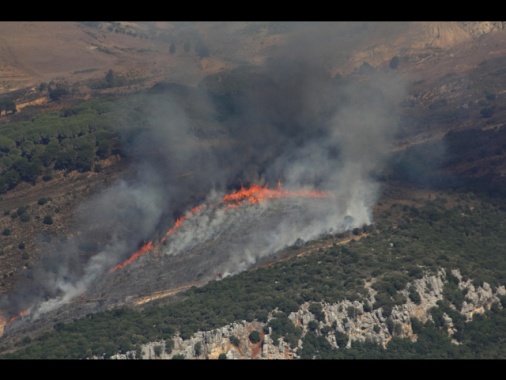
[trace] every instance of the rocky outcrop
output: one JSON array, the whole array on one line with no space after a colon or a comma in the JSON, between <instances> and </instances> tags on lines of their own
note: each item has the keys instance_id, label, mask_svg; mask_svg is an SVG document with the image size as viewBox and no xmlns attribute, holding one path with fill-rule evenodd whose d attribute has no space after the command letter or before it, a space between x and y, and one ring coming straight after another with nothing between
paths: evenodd
<instances>
[{"instance_id":1,"label":"rocky outcrop","mask_svg":"<svg viewBox=\"0 0 506 380\"><path fill-rule=\"evenodd\" d=\"M484 21L480 22L460 22L464 30L465 30L474 37L480 37L480 36L491 32L504 30L506 26L506 22L502 21Z\"/></svg>"},{"instance_id":2,"label":"rocky outcrop","mask_svg":"<svg viewBox=\"0 0 506 380\"><path fill-rule=\"evenodd\" d=\"M472 42L487 34L504 31L505 23L484 21L480 22L450 22L428 21L430 22L388 23L381 23L375 26L375 38L370 38L363 44L356 47L349 60L348 67L344 68L344 72L357 70L365 61L373 67L388 66L393 57L397 57L401 63L400 67L409 62L412 69L435 65L439 62L441 53L464 43Z\"/></svg>"},{"instance_id":3,"label":"rocky outcrop","mask_svg":"<svg viewBox=\"0 0 506 380\"><path fill-rule=\"evenodd\" d=\"M430 311L443 297L444 286L448 281L446 272L442 269L433 275L427 275L410 283L402 292L407 300L404 304L395 306L387 318L384 314L382 308L372 309L369 305L374 305L376 292L368 283L369 299L362 301L344 300L336 304L321 303L324 318L319 320L310 310L310 303L303 304L299 310L290 314L289 318L294 325L302 329L302 337L308 332L310 323L314 321L318 323L318 331L327 326L346 335L348 339L346 345L337 343L335 334L329 334L326 338L332 346L338 349L346 349L354 341L374 341L386 348L393 335L408 338L416 342L417 336L412 332L411 319L416 318L423 323L432 318ZM174 337L172 350L166 350L165 342L153 342L143 346L141 352L142 359L169 359L177 357L189 359L217 359L224 356L228 359L298 359L297 351L302 348L302 340L299 340L297 347L293 348L281 338L274 341L271 335L272 331L265 328L266 324L257 321L251 322L242 321L230 324L215 330L195 333L191 338L185 340L178 336ZM506 295L505 287L501 286L494 290L488 283L476 287L471 280L464 281L458 270L454 270L450 273L459 280L458 286L466 295L460 311L470 321L475 313L482 313L496 303L500 303L500 296ZM409 288L416 290L420 297L419 303L411 301L407 293ZM251 343L249 336L252 331L260 332L260 340L256 343ZM444 315L449 334L452 334L452 322L450 316ZM123 355L114 355L112 359L124 359L136 357L134 353Z\"/></svg>"}]
</instances>

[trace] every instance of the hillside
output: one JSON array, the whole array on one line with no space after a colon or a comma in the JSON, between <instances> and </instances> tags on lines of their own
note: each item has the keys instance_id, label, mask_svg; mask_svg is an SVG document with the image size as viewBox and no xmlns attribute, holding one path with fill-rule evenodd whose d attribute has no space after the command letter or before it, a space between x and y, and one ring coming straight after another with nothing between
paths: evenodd
<instances>
[{"instance_id":1,"label":"hillside","mask_svg":"<svg viewBox=\"0 0 506 380\"><path fill-rule=\"evenodd\" d=\"M240 354L223 342L236 334L246 344L248 328L263 332L259 338L264 352L276 350L268 341L268 321L287 317L299 328L283 341L292 345L291 358L312 356L307 350L332 329L334 338L326 339L337 349L344 333L350 339L347 346L370 339L386 347L392 337L415 339L412 317L435 322L439 330L463 322L454 312L462 312L470 324L474 312L502 311L504 288L500 242L502 223L493 226L494 215L500 220L506 165L504 154L504 36L502 23L225 23L33 23L0 23L2 31L1 158L1 275L2 351L12 351L12 344L23 346L53 329L63 336L78 320L144 313L157 316L157 307L183 301L190 305L200 292L218 300L230 284L253 276L258 281L287 272L304 256L310 273L323 261L347 260L345 273L329 272L320 290L309 286L318 276L286 294L294 278L275 287L280 294L253 307L238 295L230 295L243 305L186 325L176 320L167 321L162 336L150 331L151 341L164 340L165 356L143 337L124 345L144 352L143 357L201 357L189 349L199 342L204 357L259 357L257 345ZM205 335L230 323L237 324L212 345L191 335L197 330ZM485 262L470 249L456 250L465 245L491 249L495 255ZM352 307L362 311L352 317L370 321L367 327L339 313ZM378 248L388 240L397 258L389 265L379 257L393 253ZM438 234L446 227L455 240L444 249ZM456 217L476 208L481 210L469 225ZM318 333L308 307L326 333ZM179 333L179 351L168 349ZM468 297L466 306L456 292L454 285ZM101 356L103 342L88 355ZM422 296L422 307L418 307L413 288ZM467 343L461 327L455 338ZM335 294L321 289L333 288L341 275ZM376 271L364 264L378 260ZM327 317L316 312L321 302ZM443 312L447 322L434 320ZM463 233L471 239L466 243L458 236ZM108 342L107 353L117 353ZM311 343L296 343L294 336Z\"/></svg>"}]
</instances>

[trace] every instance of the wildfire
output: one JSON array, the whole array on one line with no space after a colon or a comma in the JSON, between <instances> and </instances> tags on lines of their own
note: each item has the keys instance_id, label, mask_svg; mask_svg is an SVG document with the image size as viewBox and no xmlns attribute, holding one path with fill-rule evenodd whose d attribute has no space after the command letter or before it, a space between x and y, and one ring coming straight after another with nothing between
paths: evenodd
<instances>
[{"instance_id":1,"label":"wildfire","mask_svg":"<svg viewBox=\"0 0 506 380\"><path fill-rule=\"evenodd\" d=\"M5 326L6 326L11 323L17 319L22 317L28 314L29 310L28 309L21 311L17 316L15 315L8 319L4 318L0 311L0 337L1 335L2 337Z\"/></svg>"},{"instance_id":2,"label":"wildfire","mask_svg":"<svg viewBox=\"0 0 506 380\"><path fill-rule=\"evenodd\" d=\"M174 226L170 229L167 232L165 236L162 240L163 242L167 236L173 233L182 225L183 221L184 221L190 217L186 215L176 219Z\"/></svg>"},{"instance_id":3,"label":"wildfire","mask_svg":"<svg viewBox=\"0 0 506 380\"><path fill-rule=\"evenodd\" d=\"M267 184L266 186L253 185L248 188L241 187L241 189L226 195L221 199L221 204L225 204L227 208L235 208L244 203L249 202L255 204L268 200L280 198L294 197L327 198L329 194L315 190L302 190L292 191L282 189L280 181L276 189L269 189ZM165 242L168 236L177 231L182 226L183 222L201 211L201 210L208 205L204 204L193 208L186 214L176 219L175 223L166 233L164 237L160 240L160 244ZM138 258L155 248L153 243L150 241L144 243L139 250L134 253L129 259L117 265L109 271L112 272L122 268L130 264Z\"/></svg>"},{"instance_id":4,"label":"wildfire","mask_svg":"<svg viewBox=\"0 0 506 380\"><path fill-rule=\"evenodd\" d=\"M161 243L163 243L169 235L173 234L176 230L180 228L181 224L186 220L190 218L190 216L197 214L202 208L206 206L205 204L194 207L190 210L190 214L185 215L177 219L173 227L166 232L165 236L161 239Z\"/></svg>"},{"instance_id":5,"label":"wildfire","mask_svg":"<svg viewBox=\"0 0 506 380\"><path fill-rule=\"evenodd\" d=\"M327 198L329 194L315 190L302 190L292 191L282 189L280 182L276 189L270 189L266 186L253 185L248 188L242 187L238 190L222 197L220 201L212 207L223 207L225 204L225 209L230 208L237 208L242 204L248 202L254 204L273 199L292 197ZM203 204L193 208L184 215L176 219L175 223L167 232L157 245L161 244L166 240L168 236L176 232L182 225L185 221L198 213L204 208L210 206ZM125 261L112 268L109 272L113 272L130 264L140 257L153 250L157 246L151 241L145 241L140 248ZM28 314L29 309L21 311L18 315L7 318L0 313L0 336L3 335L4 328L10 323ZM221 279L221 273L217 276Z\"/></svg>"},{"instance_id":6,"label":"wildfire","mask_svg":"<svg viewBox=\"0 0 506 380\"><path fill-rule=\"evenodd\" d=\"M153 243L150 241L146 242L144 242L140 249L133 254L129 259L117 265L109 271L112 272L118 270L131 263L137 259L139 257L152 250L154 247Z\"/></svg>"},{"instance_id":7,"label":"wildfire","mask_svg":"<svg viewBox=\"0 0 506 380\"><path fill-rule=\"evenodd\" d=\"M326 198L328 194L315 190L305 190L291 191L282 189L281 184L279 183L277 189L269 189L267 185L265 186L254 185L247 189L242 186L241 189L234 192L223 197L223 202L233 206L236 206L246 201L253 203L258 203L267 200L279 198L298 197Z\"/></svg>"}]
</instances>

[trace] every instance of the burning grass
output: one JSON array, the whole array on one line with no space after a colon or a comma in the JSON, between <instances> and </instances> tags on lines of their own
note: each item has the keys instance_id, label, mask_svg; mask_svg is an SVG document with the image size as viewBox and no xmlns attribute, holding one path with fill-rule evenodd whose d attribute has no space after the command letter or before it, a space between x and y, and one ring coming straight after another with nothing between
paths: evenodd
<instances>
[{"instance_id":1,"label":"burning grass","mask_svg":"<svg viewBox=\"0 0 506 380\"><path fill-rule=\"evenodd\" d=\"M168 236L173 234L181 227L184 222L207 207L215 207L236 208L245 203L255 204L260 203L274 199L295 197L314 198L327 198L329 194L316 190L309 190L305 189L293 191L283 189L280 181L276 189L269 189L268 185L262 186L256 185L252 185L248 188L242 187L238 190L223 196L217 204L210 206L204 204L194 207L186 214L178 218L159 243L154 243L150 241L144 242L140 248L130 258L111 269L110 272L113 272L130 264L145 254L151 251L161 244L165 242Z\"/></svg>"}]
</instances>

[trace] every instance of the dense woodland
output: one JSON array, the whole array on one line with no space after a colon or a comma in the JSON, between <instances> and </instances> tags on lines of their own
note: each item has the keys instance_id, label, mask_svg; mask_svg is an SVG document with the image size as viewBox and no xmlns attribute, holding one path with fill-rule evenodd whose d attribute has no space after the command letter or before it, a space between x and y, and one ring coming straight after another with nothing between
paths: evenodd
<instances>
[{"instance_id":1,"label":"dense woodland","mask_svg":"<svg viewBox=\"0 0 506 380\"><path fill-rule=\"evenodd\" d=\"M34 113L28 120L24 117L16 117L14 122L2 122L0 130L0 194L13 189L21 182L35 184L37 180L50 181L55 170L67 172L75 171L84 172L101 170L100 160L106 159L113 155L126 155L127 150L123 150L131 140L130 133L134 133L147 121L142 100L136 99L136 105L130 104L131 98L121 100L117 97L102 97L68 107L59 107L59 111ZM46 91L52 102L57 103L71 93L69 86L64 83L43 83L38 88L42 95ZM88 85L93 88L108 88L124 85L125 79L109 70L103 79ZM0 110L10 113L16 113L16 104L11 98L0 101Z\"/></svg>"},{"instance_id":2,"label":"dense woodland","mask_svg":"<svg viewBox=\"0 0 506 380\"><path fill-rule=\"evenodd\" d=\"M0 192L4 193L12 189L22 181L34 184L40 178L46 181L51 180L53 171L58 170L87 172L97 168L94 161L107 158L111 155L119 153L112 121L108 119L111 115L108 102L98 101L93 101L71 109L64 109L58 113L41 113L28 121L11 123L2 126L0 138L0 164L2 168L0 178Z\"/></svg>"}]
</instances>

